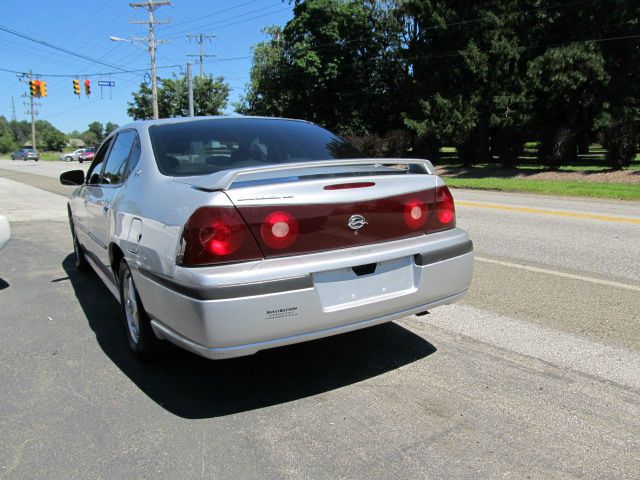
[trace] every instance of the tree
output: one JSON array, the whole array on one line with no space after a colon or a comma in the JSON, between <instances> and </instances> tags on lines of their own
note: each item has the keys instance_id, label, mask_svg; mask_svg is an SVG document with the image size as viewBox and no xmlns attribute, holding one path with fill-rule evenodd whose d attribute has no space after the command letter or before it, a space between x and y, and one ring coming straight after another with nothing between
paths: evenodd
<instances>
[{"instance_id":1,"label":"tree","mask_svg":"<svg viewBox=\"0 0 640 480\"><path fill-rule=\"evenodd\" d=\"M640 132L640 56L636 40L640 16L640 4L635 0L613 0L609 2L573 2L569 0L496 0L488 2L465 0L294 0L293 18L284 26L266 29L267 39L254 47L251 80L237 111L247 114L290 116L311 120L352 137L374 136L361 142L382 153L387 132L398 129L409 131L414 146L410 154L437 158L439 148L444 144L456 146L464 163L499 161L507 166L516 164L526 140L538 140L540 159L552 168L577 159L578 147L584 154L596 128L602 140L609 146L607 156L614 169L629 163Z\"/></svg>"},{"instance_id":2,"label":"tree","mask_svg":"<svg viewBox=\"0 0 640 480\"><path fill-rule=\"evenodd\" d=\"M8 133L3 133L0 137L0 153L7 154L5 153L10 153L16 150L17 146L11 135Z\"/></svg>"},{"instance_id":3,"label":"tree","mask_svg":"<svg viewBox=\"0 0 640 480\"><path fill-rule=\"evenodd\" d=\"M104 129L102 123L98 121L93 121L95 122L91 122L88 126L88 130L87 132L94 135L98 142L101 142L104 138Z\"/></svg>"},{"instance_id":4,"label":"tree","mask_svg":"<svg viewBox=\"0 0 640 480\"><path fill-rule=\"evenodd\" d=\"M237 112L244 115L252 114L256 115L281 117L287 115L287 108L290 103L289 90L282 88L285 80L284 74L286 67L284 51L283 33L281 27L274 26L263 29L263 32L270 38L266 41L253 46L253 60L250 75L250 82L246 94L235 107Z\"/></svg>"},{"instance_id":5,"label":"tree","mask_svg":"<svg viewBox=\"0 0 640 480\"><path fill-rule=\"evenodd\" d=\"M602 109L595 119L595 126L600 141L606 149L605 157L612 169L620 169L630 165L636 154L640 140L640 81L640 52L633 38L637 33L637 26L640 22L640 4L629 0L619 0L609 5L608 20L614 25L616 36L630 38L617 42L603 42L601 47L606 65L606 69L611 78L606 91Z\"/></svg>"},{"instance_id":6,"label":"tree","mask_svg":"<svg viewBox=\"0 0 640 480\"><path fill-rule=\"evenodd\" d=\"M402 66L393 56L391 45L396 36L391 35L394 23L389 11L378 2L330 0L308 0L295 3L293 19L282 29L275 27L265 30L270 39L255 46L249 89L239 108L242 113L258 115L279 115L310 120L346 135L359 135L369 133L380 133L403 126L398 106L402 96Z\"/></svg>"},{"instance_id":7,"label":"tree","mask_svg":"<svg viewBox=\"0 0 640 480\"><path fill-rule=\"evenodd\" d=\"M111 122L107 122L105 125L104 130L104 134L105 138L107 136L119 127L117 124Z\"/></svg>"},{"instance_id":8,"label":"tree","mask_svg":"<svg viewBox=\"0 0 640 480\"><path fill-rule=\"evenodd\" d=\"M533 104L536 125L541 134L540 158L552 169L564 164L569 164L577 159L576 131L590 129L594 110L600 109L601 95L610 78L605 69L605 61L597 45L585 43L574 43L568 45L550 48L529 63L527 76L530 83L529 88L534 99Z\"/></svg>"},{"instance_id":9,"label":"tree","mask_svg":"<svg viewBox=\"0 0 640 480\"><path fill-rule=\"evenodd\" d=\"M62 151L67 142L67 138L65 134L53 126L50 122L43 120L38 120L35 125L36 129L36 142L39 149L51 151Z\"/></svg>"},{"instance_id":10,"label":"tree","mask_svg":"<svg viewBox=\"0 0 640 480\"><path fill-rule=\"evenodd\" d=\"M100 139L99 138L94 131L88 130L84 132L83 132L80 137L84 142L86 146L95 146L99 144L100 143Z\"/></svg>"},{"instance_id":11,"label":"tree","mask_svg":"<svg viewBox=\"0 0 640 480\"><path fill-rule=\"evenodd\" d=\"M202 78L196 77L193 82L194 92L194 112L196 116L211 115L220 115L226 107L230 90L222 77L206 76ZM160 85L158 89L158 109L160 118L185 117L189 115L188 102L188 85L186 77L179 78L175 76L170 79L159 79ZM133 92L133 100L128 103L129 107L127 111L128 115L137 120L152 118L151 99L151 89L147 84L142 83L138 92Z\"/></svg>"},{"instance_id":12,"label":"tree","mask_svg":"<svg viewBox=\"0 0 640 480\"><path fill-rule=\"evenodd\" d=\"M62 132L56 129L52 129L50 130L46 130L42 135L42 140L44 144L46 150L51 151L61 152L67 144L67 139L66 135Z\"/></svg>"}]
</instances>

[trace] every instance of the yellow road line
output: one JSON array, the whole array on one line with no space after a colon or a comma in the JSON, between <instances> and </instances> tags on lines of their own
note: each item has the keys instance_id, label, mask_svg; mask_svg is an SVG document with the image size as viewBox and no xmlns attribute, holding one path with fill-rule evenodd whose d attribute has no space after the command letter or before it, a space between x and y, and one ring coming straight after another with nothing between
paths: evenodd
<instances>
[{"instance_id":1,"label":"yellow road line","mask_svg":"<svg viewBox=\"0 0 640 480\"><path fill-rule=\"evenodd\" d=\"M461 206L479 208L485 208L497 210L518 212L525 213L577 218L598 220L602 221L623 223L640 224L640 218L632 218L602 215L582 213L562 211L548 210L539 209L524 207L518 207L494 204L486 203L462 201L457 201L456 204Z\"/></svg>"}]
</instances>

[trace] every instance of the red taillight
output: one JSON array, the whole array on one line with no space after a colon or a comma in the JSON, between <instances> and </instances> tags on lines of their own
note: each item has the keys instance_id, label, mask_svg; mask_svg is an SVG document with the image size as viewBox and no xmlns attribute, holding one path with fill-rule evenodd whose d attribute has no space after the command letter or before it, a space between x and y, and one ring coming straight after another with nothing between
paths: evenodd
<instances>
[{"instance_id":1,"label":"red taillight","mask_svg":"<svg viewBox=\"0 0 640 480\"><path fill-rule=\"evenodd\" d=\"M415 230L419 229L424 226L428 217L428 211L425 202L419 199L414 199L404 204L404 219L405 223L410 229Z\"/></svg>"},{"instance_id":2,"label":"red taillight","mask_svg":"<svg viewBox=\"0 0 640 480\"><path fill-rule=\"evenodd\" d=\"M456 224L455 207L452 194L446 186L436 188L436 196L434 208L434 212L429 223L427 230L429 232L454 228Z\"/></svg>"},{"instance_id":3,"label":"red taillight","mask_svg":"<svg viewBox=\"0 0 640 480\"><path fill-rule=\"evenodd\" d=\"M277 211L269 214L264 220L260 229L260 236L267 246L276 249L283 249L288 247L294 243L298 236L299 229L297 220L289 213L282 211Z\"/></svg>"},{"instance_id":4,"label":"red taillight","mask_svg":"<svg viewBox=\"0 0 640 480\"><path fill-rule=\"evenodd\" d=\"M181 243L181 257L178 262L185 266L198 266L258 259L262 258L261 252L254 240L242 218L234 207L201 207L192 214L184 228Z\"/></svg>"}]
</instances>

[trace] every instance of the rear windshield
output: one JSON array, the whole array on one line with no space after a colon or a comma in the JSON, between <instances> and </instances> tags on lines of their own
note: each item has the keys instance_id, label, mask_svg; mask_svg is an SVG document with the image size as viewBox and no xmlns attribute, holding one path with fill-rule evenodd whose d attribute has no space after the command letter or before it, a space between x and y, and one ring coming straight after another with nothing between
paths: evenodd
<instances>
[{"instance_id":1,"label":"rear windshield","mask_svg":"<svg viewBox=\"0 0 640 480\"><path fill-rule=\"evenodd\" d=\"M290 120L246 118L226 118L150 126L149 132L156 161L161 172L169 176L185 176L204 175L227 169L282 163L351 158L357 158L362 155L346 141L319 127L308 123Z\"/></svg>"}]
</instances>

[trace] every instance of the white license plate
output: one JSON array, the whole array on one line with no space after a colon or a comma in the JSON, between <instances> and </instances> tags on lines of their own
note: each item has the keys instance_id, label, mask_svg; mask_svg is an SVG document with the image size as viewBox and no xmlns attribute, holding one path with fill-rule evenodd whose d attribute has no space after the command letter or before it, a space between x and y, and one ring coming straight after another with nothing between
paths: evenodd
<instances>
[{"instance_id":1,"label":"white license plate","mask_svg":"<svg viewBox=\"0 0 640 480\"><path fill-rule=\"evenodd\" d=\"M378 263L373 273L359 275L351 268L347 268L317 273L313 275L314 284L324 310L330 311L353 307L362 304L370 303L414 292L416 288L414 284L414 264L413 257L403 257L401 258Z\"/></svg>"}]
</instances>

